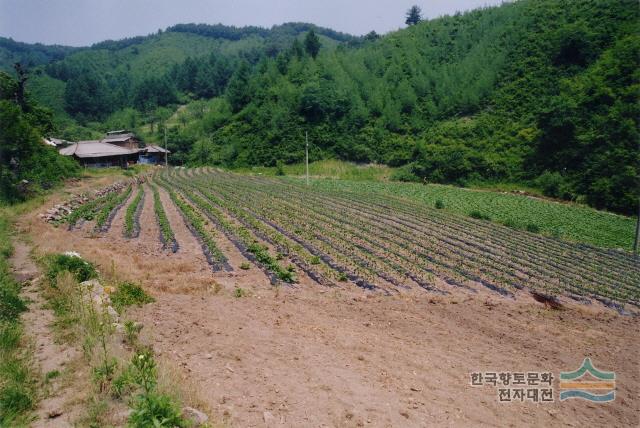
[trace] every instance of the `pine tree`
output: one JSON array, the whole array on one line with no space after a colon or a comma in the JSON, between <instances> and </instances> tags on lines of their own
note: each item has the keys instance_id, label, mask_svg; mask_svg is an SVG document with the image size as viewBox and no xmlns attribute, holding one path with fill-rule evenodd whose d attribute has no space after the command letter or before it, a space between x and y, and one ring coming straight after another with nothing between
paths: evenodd
<instances>
[{"instance_id":1,"label":"pine tree","mask_svg":"<svg viewBox=\"0 0 640 428\"><path fill-rule=\"evenodd\" d=\"M421 9L418 5L414 5L407 11L406 15L406 19L405 23L410 26L418 24L422 19L421 13Z\"/></svg>"},{"instance_id":2,"label":"pine tree","mask_svg":"<svg viewBox=\"0 0 640 428\"><path fill-rule=\"evenodd\" d=\"M313 30L310 30L306 37L304 42L305 48L307 52L314 60L317 56L321 47L321 43L318 37Z\"/></svg>"}]
</instances>

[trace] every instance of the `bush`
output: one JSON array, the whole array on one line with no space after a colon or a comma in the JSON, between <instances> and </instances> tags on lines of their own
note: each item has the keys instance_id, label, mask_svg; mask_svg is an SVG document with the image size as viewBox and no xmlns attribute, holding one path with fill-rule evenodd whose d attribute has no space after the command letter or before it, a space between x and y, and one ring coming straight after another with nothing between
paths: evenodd
<instances>
[{"instance_id":1,"label":"bush","mask_svg":"<svg viewBox=\"0 0 640 428\"><path fill-rule=\"evenodd\" d=\"M474 210L469 213L469 215L470 217L481 220L491 220L491 217L488 215L483 213L478 210Z\"/></svg>"},{"instance_id":2,"label":"bush","mask_svg":"<svg viewBox=\"0 0 640 428\"><path fill-rule=\"evenodd\" d=\"M540 228L538 225L531 223L530 223L526 225L526 230L529 232L534 233L538 233L540 232Z\"/></svg>"},{"instance_id":3,"label":"bush","mask_svg":"<svg viewBox=\"0 0 640 428\"><path fill-rule=\"evenodd\" d=\"M535 183L542 191L544 195L551 197L563 199L571 199L571 194L570 187L563 176L557 172L546 171L536 179Z\"/></svg>"},{"instance_id":4,"label":"bush","mask_svg":"<svg viewBox=\"0 0 640 428\"><path fill-rule=\"evenodd\" d=\"M134 404L133 411L129 418L129 426L137 428L162 427L187 427L186 423L183 419L179 409L170 397L150 391L150 393L138 396Z\"/></svg>"},{"instance_id":5,"label":"bush","mask_svg":"<svg viewBox=\"0 0 640 428\"><path fill-rule=\"evenodd\" d=\"M50 257L46 276L51 285L55 286L57 277L62 272L70 272L78 282L83 282L98 276L95 267L90 263L78 256L63 254L58 254Z\"/></svg>"},{"instance_id":6,"label":"bush","mask_svg":"<svg viewBox=\"0 0 640 428\"><path fill-rule=\"evenodd\" d=\"M154 299L145 292L140 285L129 282L123 282L118 286L116 291L110 296L113 307L119 312L129 306L136 305L141 306L144 304L154 302Z\"/></svg>"},{"instance_id":7,"label":"bush","mask_svg":"<svg viewBox=\"0 0 640 428\"><path fill-rule=\"evenodd\" d=\"M411 165L406 165L395 170L390 176L390 180L394 181L407 182L421 182L420 178L414 173Z\"/></svg>"},{"instance_id":8,"label":"bush","mask_svg":"<svg viewBox=\"0 0 640 428\"><path fill-rule=\"evenodd\" d=\"M443 209L445 207L444 203L441 199L437 199L435 203L435 208L438 209Z\"/></svg>"},{"instance_id":9,"label":"bush","mask_svg":"<svg viewBox=\"0 0 640 428\"><path fill-rule=\"evenodd\" d=\"M284 165L282 161L280 160L279 159L276 163L276 175L279 176L284 176L285 174Z\"/></svg>"}]
</instances>

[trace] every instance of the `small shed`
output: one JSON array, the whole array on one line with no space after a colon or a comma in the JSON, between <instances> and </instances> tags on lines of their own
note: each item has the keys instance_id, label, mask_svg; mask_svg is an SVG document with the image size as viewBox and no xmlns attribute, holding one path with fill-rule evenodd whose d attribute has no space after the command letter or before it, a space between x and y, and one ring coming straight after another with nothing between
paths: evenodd
<instances>
[{"instance_id":1,"label":"small shed","mask_svg":"<svg viewBox=\"0 0 640 428\"><path fill-rule=\"evenodd\" d=\"M170 151L156 145L148 145L141 150L138 163L143 164L163 164L167 155L171 153Z\"/></svg>"}]
</instances>

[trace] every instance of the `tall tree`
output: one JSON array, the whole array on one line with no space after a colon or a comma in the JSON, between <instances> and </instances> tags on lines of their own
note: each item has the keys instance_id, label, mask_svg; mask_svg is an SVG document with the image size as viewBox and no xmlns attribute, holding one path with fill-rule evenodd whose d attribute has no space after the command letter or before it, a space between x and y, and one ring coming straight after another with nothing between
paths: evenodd
<instances>
[{"instance_id":1,"label":"tall tree","mask_svg":"<svg viewBox=\"0 0 640 428\"><path fill-rule=\"evenodd\" d=\"M421 9L418 5L414 5L407 11L406 15L406 19L405 23L410 26L418 24L422 19L421 13Z\"/></svg>"},{"instance_id":2,"label":"tall tree","mask_svg":"<svg viewBox=\"0 0 640 428\"><path fill-rule=\"evenodd\" d=\"M321 47L321 43L318 37L313 30L310 30L305 38L305 43L304 41L305 48L308 54L315 59L319 52Z\"/></svg>"}]
</instances>

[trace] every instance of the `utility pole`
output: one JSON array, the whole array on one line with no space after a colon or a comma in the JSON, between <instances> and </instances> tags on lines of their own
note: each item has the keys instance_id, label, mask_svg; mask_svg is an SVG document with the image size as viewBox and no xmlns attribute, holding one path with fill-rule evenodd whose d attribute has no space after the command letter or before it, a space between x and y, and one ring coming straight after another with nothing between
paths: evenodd
<instances>
[{"instance_id":1,"label":"utility pole","mask_svg":"<svg viewBox=\"0 0 640 428\"><path fill-rule=\"evenodd\" d=\"M306 181L307 187L309 184L309 151L308 132L306 131L305 130L306 148Z\"/></svg>"},{"instance_id":2,"label":"utility pole","mask_svg":"<svg viewBox=\"0 0 640 428\"><path fill-rule=\"evenodd\" d=\"M640 199L639 197L638 212L638 216L636 225L635 238L633 249L633 253L636 258L638 257L638 253L640 238Z\"/></svg>"},{"instance_id":3,"label":"utility pole","mask_svg":"<svg viewBox=\"0 0 640 428\"><path fill-rule=\"evenodd\" d=\"M167 143L167 128L165 123L164 128L164 144L165 154L164 152L165 158L165 167L168 167L168 162Z\"/></svg>"}]
</instances>

